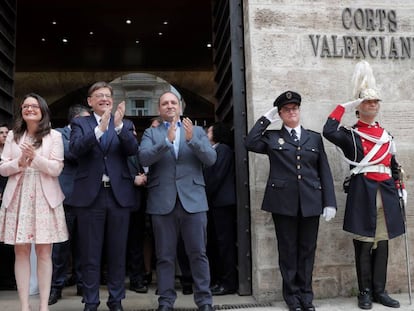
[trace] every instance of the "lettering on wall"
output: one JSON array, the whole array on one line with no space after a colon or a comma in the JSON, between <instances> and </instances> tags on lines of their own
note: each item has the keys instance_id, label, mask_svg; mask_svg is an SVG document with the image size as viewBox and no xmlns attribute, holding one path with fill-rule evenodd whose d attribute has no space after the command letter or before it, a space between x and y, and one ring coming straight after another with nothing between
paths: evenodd
<instances>
[{"instance_id":1,"label":"lettering on wall","mask_svg":"<svg viewBox=\"0 0 414 311\"><path fill-rule=\"evenodd\" d=\"M412 45L414 45L414 37L405 37L396 35L398 26L396 10L351 8L345 8L341 15L343 28L348 32L356 34L342 35L310 34L309 37L311 45L313 49L314 56L338 58L343 58L404 59L410 59L412 55Z\"/></svg>"}]
</instances>

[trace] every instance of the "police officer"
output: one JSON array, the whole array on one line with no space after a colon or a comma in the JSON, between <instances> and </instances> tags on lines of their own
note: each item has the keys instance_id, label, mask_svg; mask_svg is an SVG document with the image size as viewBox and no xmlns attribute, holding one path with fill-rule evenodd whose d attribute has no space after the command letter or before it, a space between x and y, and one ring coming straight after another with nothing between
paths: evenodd
<instances>
[{"instance_id":1,"label":"police officer","mask_svg":"<svg viewBox=\"0 0 414 311\"><path fill-rule=\"evenodd\" d=\"M356 100L339 105L332 111L327 120L323 130L323 135L343 151L345 161L350 164L351 173L343 226L344 230L354 234L355 261L359 290L358 299L358 306L362 309L371 309L373 301L389 307L398 308L401 304L389 296L385 290L388 258L388 240L403 234L404 230L403 218L399 204L398 188L403 186L399 181L398 164L395 160L393 138L375 120L378 114L380 106L380 98L378 92L372 88L364 88ZM339 124L345 112L353 111L355 107L358 113L358 122L352 127L348 128ZM406 199L406 191L401 189L405 199Z\"/></svg>"},{"instance_id":2,"label":"police officer","mask_svg":"<svg viewBox=\"0 0 414 311\"><path fill-rule=\"evenodd\" d=\"M301 97L298 93L291 91L286 91L276 98L274 102L274 107L258 120L247 136L245 144L249 151L268 155L270 162L270 171L262 205L262 209L272 213L278 243L279 265L283 281L283 297L290 311L311 311L315 310L313 303L312 276L319 224L319 217L321 213L327 222L336 215L336 203L333 180L324 147L321 134L303 128L300 124L300 111ZM281 130L265 130L268 126L280 118L283 123Z\"/></svg>"}]
</instances>

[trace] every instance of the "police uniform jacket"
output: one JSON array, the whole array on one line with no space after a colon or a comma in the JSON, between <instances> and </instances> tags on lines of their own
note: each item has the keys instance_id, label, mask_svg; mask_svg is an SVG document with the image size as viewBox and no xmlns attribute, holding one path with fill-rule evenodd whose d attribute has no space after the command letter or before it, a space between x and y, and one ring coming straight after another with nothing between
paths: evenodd
<instances>
[{"instance_id":1,"label":"police uniform jacket","mask_svg":"<svg viewBox=\"0 0 414 311\"><path fill-rule=\"evenodd\" d=\"M250 131L245 142L247 149L254 152L268 155L270 162L270 169L262 205L262 210L288 216L296 216L300 215L307 217L320 215L324 207L336 207L336 203L333 180L324 147L322 137L319 133L301 128L301 134L300 141L295 142L285 128L278 130L266 130L270 122L267 118L261 117Z\"/></svg>"},{"instance_id":2,"label":"police uniform jacket","mask_svg":"<svg viewBox=\"0 0 414 311\"><path fill-rule=\"evenodd\" d=\"M377 209L376 198L378 190L382 198L386 224L389 238L394 238L404 233L404 226L403 219L399 203L399 198L395 182L398 178L398 164L393 155L389 154L379 163L385 166L391 168L392 176L381 173L363 173L351 175L350 187L348 193L343 227L345 231L364 236L370 237L374 237L376 229ZM338 106L329 116L323 130L323 135L331 142L341 148L345 156L349 159L355 162L360 162L369 151L376 144L370 144L356 133L352 134L351 130L343 126L340 126L340 121L344 113L344 107ZM371 133L376 136L384 130L377 124L369 125L358 122L354 127L358 128L366 133ZM387 152L388 148L381 148L373 159L380 157L382 153Z\"/></svg>"}]
</instances>

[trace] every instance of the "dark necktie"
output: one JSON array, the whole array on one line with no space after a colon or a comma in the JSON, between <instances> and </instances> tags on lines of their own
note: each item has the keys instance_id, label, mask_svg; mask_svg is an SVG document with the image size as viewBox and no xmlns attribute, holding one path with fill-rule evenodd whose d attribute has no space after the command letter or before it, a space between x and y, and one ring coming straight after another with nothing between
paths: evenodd
<instances>
[{"instance_id":1,"label":"dark necktie","mask_svg":"<svg viewBox=\"0 0 414 311\"><path fill-rule=\"evenodd\" d=\"M292 129L290 133L293 140L296 142L298 141L298 137L295 130L296 129Z\"/></svg>"}]
</instances>

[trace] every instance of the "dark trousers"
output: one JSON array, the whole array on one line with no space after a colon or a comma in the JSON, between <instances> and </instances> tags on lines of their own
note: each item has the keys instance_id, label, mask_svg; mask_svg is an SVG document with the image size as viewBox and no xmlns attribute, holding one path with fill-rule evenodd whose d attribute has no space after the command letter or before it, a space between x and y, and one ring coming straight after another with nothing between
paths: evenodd
<instances>
[{"instance_id":1,"label":"dark trousers","mask_svg":"<svg viewBox=\"0 0 414 311\"><path fill-rule=\"evenodd\" d=\"M128 236L127 261L127 265L129 273L129 278L131 283L143 283L145 276L144 253L145 222L145 211L140 209L141 210L135 210L131 212Z\"/></svg>"},{"instance_id":2,"label":"dark trousers","mask_svg":"<svg viewBox=\"0 0 414 311\"><path fill-rule=\"evenodd\" d=\"M228 290L236 290L238 287L237 260L237 251L236 244L237 240L236 213L236 207L234 205L225 207L211 208L208 212L208 239L207 252L210 264L211 278L212 284L219 284Z\"/></svg>"},{"instance_id":3,"label":"dark trousers","mask_svg":"<svg viewBox=\"0 0 414 311\"><path fill-rule=\"evenodd\" d=\"M175 282L175 266L177 254L177 243L179 235L181 234L189 261L194 283L194 300L197 306L201 306L207 304L212 304L212 299L211 292L209 288L210 282L210 276L208 259L206 255L206 248L207 234L206 232L207 220L206 212L193 213L189 213L184 210L178 198L175 207L172 212L166 215L152 215L152 220L156 251L157 263L157 279L158 291L160 296L158 300L159 304L164 306L173 307L177 296L174 288Z\"/></svg>"},{"instance_id":4,"label":"dark trousers","mask_svg":"<svg viewBox=\"0 0 414 311\"><path fill-rule=\"evenodd\" d=\"M190 264L187 254L186 254L184 242L182 236L180 235L177 243L177 258L181 273L180 278L180 282L182 286L192 286L193 281L192 280Z\"/></svg>"},{"instance_id":5,"label":"dark trousers","mask_svg":"<svg viewBox=\"0 0 414 311\"><path fill-rule=\"evenodd\" d=\"M313 299L312 280L312 273L313 271L319 224L319 216L311 217L305 217L299 216L295 217L276 214L272 214L275 228L278 245L279 265L283 281L283 297L288 306L295 306L301 303L306 304L312 303Z\"/></svg>"},{"instance_id":6,"label":"dark trousers","mask_svg":"<svg viewBox=\"0 0 414 311\"><path fill-rule=\"evenodd\" d=\"M72 276L74 276L77 283L78 287L82 286L81 280L80 261L79 253L76 236L76 214L73 208L64 205L65 211L66 222L69 234L69 240L59 243L53 244L52 256L53 270L51 287L60 290L65 286L65 284L70 263L72 264Z\"/></svg>"},{"instance_id":7,"label":"dark trousers","mask_svg":"<svg viewBox=\"0 0 414 311\"><path fill-rule=\"evenodd\" d=\"M90 206L83 208L77 208L78 222L78 232L81 262L81 269L83 285L83 302L88 305L97 305L100 303L99 294L102 252L105 244L105 250L107 266L107 285L109 293L108 304L113 304L120 303L125 296L126 252L127 244L130 209L119 206L113 195L111 188L107 188L101 187L99 194L94 203Z\"/></svg>"}]
</instances>

